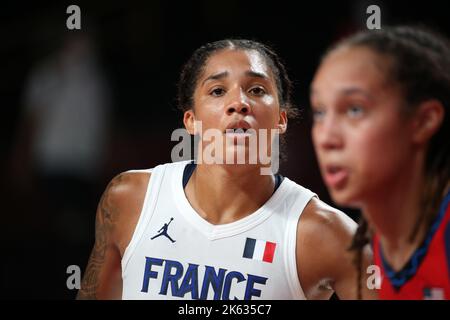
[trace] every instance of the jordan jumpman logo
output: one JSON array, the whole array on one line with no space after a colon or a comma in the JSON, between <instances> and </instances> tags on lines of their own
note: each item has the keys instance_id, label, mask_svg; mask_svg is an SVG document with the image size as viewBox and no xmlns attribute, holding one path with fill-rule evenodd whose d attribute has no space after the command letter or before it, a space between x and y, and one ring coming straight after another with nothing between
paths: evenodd
<instances>
[{"instance_id":1,"label":"jordan jumpman logo","mask_svg":"<svg viewBox=\"0 0 450 320\"><path fill-rule=\"evenodd\" d=\"M174 240L168 235L167 231L168 227L170 224L174 219L173 216L168 223L164 223L163 227L159 230L158 231L159 233L150 239L152 240L163 235L167 237L172 243L176 242L176 240Z\"/></svg>"}]
</instances>

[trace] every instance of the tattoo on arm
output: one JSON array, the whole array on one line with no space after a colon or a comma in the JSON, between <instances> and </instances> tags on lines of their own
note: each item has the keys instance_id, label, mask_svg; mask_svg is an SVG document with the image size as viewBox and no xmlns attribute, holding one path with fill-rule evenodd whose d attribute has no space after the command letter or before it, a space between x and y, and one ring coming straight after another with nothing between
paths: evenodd
<instances>
[{"instance_id":1,"label":"tattoo on arm","mask_svg":"<svg viewBox=\"0 0 450 320\"><path fill-rule=\"evenodd\" d=\"M122 179L122 174L112 180L101 197L97 210L95 232L95 243L89 259L88 263L82 282L81 286L76 299L97 299L97 289L99 285L99 278L102 267L105 261L105 256L106 250L109 244L111 233L115 226L115 217L116 209L111 203L111 197L110 193L112 189L120 183Z\"/></svg>"}]
</instances>

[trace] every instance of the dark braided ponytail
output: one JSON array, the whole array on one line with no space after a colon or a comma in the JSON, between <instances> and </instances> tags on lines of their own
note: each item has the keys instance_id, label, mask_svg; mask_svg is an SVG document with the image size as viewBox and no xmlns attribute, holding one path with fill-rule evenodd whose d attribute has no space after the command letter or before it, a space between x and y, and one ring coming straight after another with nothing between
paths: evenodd
<instances>
[{"instance_id":1,"label":"dark braided ponytail","mask_svg":"<svg viewBox=\"0 0 450 320\"><path fill-rule=\"evenodd\" d=\"M449 125L450 83L450 46L447 38L421 27L399 26L384 28L380 30L364 31L343 40L329 50L325 57L331 52L338 48L345 47L366 47L381 55L391 58L392 62L386 75L388 81L399 84L404 92L405 108L405 116L413 112L421 103L434 98L443 104L445 114L442 125L429 141L424 169L425 180L420 205L421 214L416 221L409 238L412 243L418 233L420 226L425 225L427 231L438 212L439 205L449 188L450 174L450 129ZM362 217L350 248L355 251L355 264L358 269L358 298L361 298L362 254L364 246L370 241L367 222Z\"/></svg>"}]
</instances>

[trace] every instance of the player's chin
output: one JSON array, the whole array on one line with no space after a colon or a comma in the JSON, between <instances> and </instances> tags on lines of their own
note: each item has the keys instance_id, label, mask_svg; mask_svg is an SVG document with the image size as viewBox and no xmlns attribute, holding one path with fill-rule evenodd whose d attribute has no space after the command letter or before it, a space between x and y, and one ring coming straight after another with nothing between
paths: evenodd
<instances>
[{"instance_id":1,"label":"player's chin","mask_svg":"<svg viewBox=\"0 0 450 320\"><path fill-rule=\"evenodd\" d=\"M349 186L345 186L347 187L337 188L328 188L328 190L332 199L334 203L340 206L347 207L353 207L357 208L358 206L358 195L356 191L352 188Z\"/></svg>"}]
</instances>

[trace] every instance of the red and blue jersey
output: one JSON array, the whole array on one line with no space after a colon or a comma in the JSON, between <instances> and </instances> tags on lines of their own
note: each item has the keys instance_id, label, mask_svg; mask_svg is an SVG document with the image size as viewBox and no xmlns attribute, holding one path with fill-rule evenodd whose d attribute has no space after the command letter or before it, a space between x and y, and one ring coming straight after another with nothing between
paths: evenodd
<instances>
[{"instance_id":1,"label":"red and blue jersey","mask_svg":"<svg viewBox=\"0 0 450 320\"><path fill-rule=\"evenodd\" d=\"M409 299L417 300L430 299L436 300L443 299L450 300L450 193L448 193L441 204L438 215L433 223L420 247L416 249L407 264L399 271L393 270L384 257L383 252L378 235L373 238L373 244L375 263L381 268L381 287L379 291L379 298L400 300Z\"/></svg>"}]
</instances>

